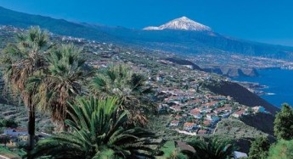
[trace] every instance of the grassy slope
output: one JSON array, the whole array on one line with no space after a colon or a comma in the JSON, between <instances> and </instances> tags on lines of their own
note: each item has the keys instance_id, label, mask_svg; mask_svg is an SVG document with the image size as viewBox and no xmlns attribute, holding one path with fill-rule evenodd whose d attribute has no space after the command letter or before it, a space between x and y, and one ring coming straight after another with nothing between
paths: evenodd
<instances>
[{"instance_id":1,"label":"grassy slope","mask_svg":"<svg viewBox=\"0 0 293 159\"><path fill-rule=\"evenodd\" d=\"M21 157L14 152L13 152L6 148L2 146L0 146L0 155L3 156L7 157L11 159L21 159Z\"/></svg>"}]
</instances>

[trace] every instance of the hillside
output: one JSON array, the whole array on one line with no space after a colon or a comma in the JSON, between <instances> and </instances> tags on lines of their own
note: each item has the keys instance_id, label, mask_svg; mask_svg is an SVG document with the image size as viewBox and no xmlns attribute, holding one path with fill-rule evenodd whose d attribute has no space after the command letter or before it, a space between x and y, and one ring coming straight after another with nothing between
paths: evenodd
<instances>
[{"instance_id":1,"label":"hillside","mask_svg":"<svg viewBox=\"0 0 293 159\"><path fill-rule=\"evenodd\" d=\"M233 99L241 104L252 107L260 105L264 107L265 109L273 114L275 114L279 109L274 106L255 94L250 92L250 91L245 88L237 83L228 81L224 81L216 82L218 81L214 81L209 83L208 84L207 82L205 86L215 93L227 96L231 96Z\"/></svg>"},{"instance_id":2,"label":"hillside","mask_svg":"<svg viewBox=\"0 0 293 159\"><path fill-rule=\"evenodd\" d=\"M46 29L53 33L62 35L78 37L83 38L93 39L97 39L103 41L115 41L115 37L111 36L104 32L85 26L81 24L70 22L63 19L56 19L49 17L39 15L35 15L18 12L7 9L4 8L0 6L0 25L11 25L17 27L24 28L28 28L28 27L37 25L44 29Z\"/></svg>"},{"instance_id":3,"label":"hillside","mask_svg":"<svg viewBox=\"0 0 293 159\"><path fill-rule=\"evenodd\" d=\"M180 65L189 66L193 69L202 71L202 69L197 65L190 61L174 57L172 58L166 58L165 60L175 63Z\"/></svg>"},{"instance_id":4,"label":"hillside","mask_svg":"<svg viewBox=\"0 0 293 159\"><path fill-rule=\"evenodd\" d=\"M261 131L269 134L273 136L274 134L274 127L273 129L274 123L273 125L275 117L269 114L259 113L253 115L243 116L240 120L245 123L245 124L250 126L256 128Z\"/></svg>"},{"instance_id":5,"label":"hillside","mask_svg":"<svg viewBox=\"0 0 293 159\"><path fill-rule=\"evenodd\" d=\"M261 105L274 114L278 110L259 97L238 84L229 81L224 77L211 73L205 72L200 69L196 69L198 66L189 61L176 58L171 58L163 52L156 52L134 49L126 46L122 47L111 43L102 42L63 36L55 35L51 37L54 42L61 44L73 43L79 47L83 48L83 57L86 58L88 64L98 69L106 67L110 65L126 64L132 68L134 72L141 73L147 77L147 82L153 89L153 93L145 98L154 102L158 109L157 114L151 116L147 127L156 132L159 137L166 140L179 140L188 141L195 136L192 135L197 133L197 136L210 137L216 135L223 135L231 137L235 137L239 140L244 137L249 137L249 138L271 134L272 126L272 118L265 118L257 115L252 117L247 116L248 119L243 118L235 119L232 114L240 110L245 110L251 106ZM1 112L0 117L17 121L21 126L25 127L27 123L27 116L26 109L20 103L16 104L1 104L0 107ZM44 131L48 132L52 131L53 126L48 116L38 111L36 124L39 131ZM23 31L14 27L0 27L0 35L6 36L5 41L1 41L1 46L5 46L8 42L13 42L13 37L15 34ZM196 125L196 129L187 129L185 126L187 122ZM228 133L223 126L221 129L216 125L227 125L233 128ZM187 64L194 66L194 70L184 66ZM241 133L234 136L237 131ZM256 124L252 121L260 121ZM217 86L212 84L218 84Z\"/></svg>"}]
</instances>

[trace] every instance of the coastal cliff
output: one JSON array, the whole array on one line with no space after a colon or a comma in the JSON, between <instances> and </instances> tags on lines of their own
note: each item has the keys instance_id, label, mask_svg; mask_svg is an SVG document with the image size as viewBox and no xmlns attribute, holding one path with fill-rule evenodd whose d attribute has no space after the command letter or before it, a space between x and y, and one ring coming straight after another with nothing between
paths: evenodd
<instances>
[{"instance_id":1,"label":"coastal cliff","mask_svg":"<svg viewBox=\"0 0 293 159\"><path fill-rule=\"evenodd\" d=\"M223 95L232 97L233 99L241 104L252 107L257 106L262 106L268 111L274 115L279 109L257 95L251 92L244 87L238 84L238 83L227 81L222 81L218 82L216 81L212 81L214 82L207 83L205 86L210 90L215 93Z\"/></svg>"},{"instance_id":2,"label":"coastal cliff","mask_svg":"<svg viewBox=\"0 0 293 159\"><path fill-rule=\"evenodd\" d=\"M246 124L271 135L273 135L273 128L274 124L273 124L275 117L276 112L280 109L276 107L266 101L257 95L251 92L244 87L240 85L237 83L226 81L219 81L221 82L214 81L213 83L209 83L205 85L208 89L215 93L223 95L232 97L233 99L241 104L252 107L257 106L263 106L267 111L271 113L272 114L260 113L259 113L251 115L246 115L241 117L240 120L244 122Z\"/></svg>"}]
</instances>

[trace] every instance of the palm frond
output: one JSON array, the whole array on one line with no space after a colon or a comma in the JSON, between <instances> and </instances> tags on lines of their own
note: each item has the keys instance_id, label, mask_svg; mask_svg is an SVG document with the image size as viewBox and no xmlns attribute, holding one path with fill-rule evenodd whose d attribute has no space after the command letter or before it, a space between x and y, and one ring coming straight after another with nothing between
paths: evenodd
<instances>
[{"instance_id":1,"label":"palm frond","mask_svg":"<svg viewBox=\"0 0 293 159\"><path fill-rule=\"evenodd\" d=\"M131 67L126 65L114 65L109 67L106 71L98 73L92 80L89 85L89 89L90 89L92 93L98 97L104 97L108 95L117 96L121 102L120 108L128 110L130 112L129 119L128 123L142 126L146 125L147 121L148 121L146 115L140 112L148 112L145 110L153 110L153 107L150 107L150 102L143 102L146 100L143 100L145 94L151 93L151 87L146 86L146 78L141 74L137 73L133 73Z\"/></svg>"},{"instance_id":2,"label":"palm frond","mask_svg":"<svg viewBox=\"0 0 293 159\"><path fill-rule=\"evenodd\" d=\"M92 75L91 70L85 70L84 68L85 62L80 56L82 50L76 47L72 44L67 45L61 45L60 47L54 48L50 53L46 54L46 58L48 69L44 72L44 76L40 77L41 81L39 85L38 84L39 92L38 97L39 101L38 106L41 110L45 110L51 114L53 120L63 127L65 119L67 115L67 109L70 105L68 103L73 101L76 95L82 95L82 81Z\"/></svg>"},{"instance_id":3,"label":"palm frond","mask_svg":"<svg viewBox=\"0 0 293 159\"><path fill-rule=\"evenodd\" d=\"M231 141L218 138L219 137L212 137L214 138L204 140L204 139L195 140L188 143L196 150L195 154L190 152L186 153L187 152L182 152L191 157L190 155L197 159L210 158L225 159L229 158L234 150L234 146L231 143Z\"/></svg>"},{"instance_id":4,"label":"palm frond","mask_svg":"<svg viewBox=\"0 0 293 159\"><path fill-rule=\"evenodd\" d=\"M66 120L66 123L69 128L69 132L65 132L39 142L34 151L34 155L38 157L43 155L47 156L51 156L55 158L64 157L61 153L62 152L68 156L72 155L76 155L77 152L84 155L83 158L105 158L109 157L114 158L118 157L125 158L138 158L139 155L151 157L153 149L149 146L156 143L151 142L151 139L155 137L155 134L141 128L136 128L124 127L124 124L127 120L128 111L118 111L118 98L114 97L109 97L102 100L92 97L87 98L85 97L79 97L74 104L70 104L70 110L67 111L71 118Z\"/></svg>"}]
</instances>

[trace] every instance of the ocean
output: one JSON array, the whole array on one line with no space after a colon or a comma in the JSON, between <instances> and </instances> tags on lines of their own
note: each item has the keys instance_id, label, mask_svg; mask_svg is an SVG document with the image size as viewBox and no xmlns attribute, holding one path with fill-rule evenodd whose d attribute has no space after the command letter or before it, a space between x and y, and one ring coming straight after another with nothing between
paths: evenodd
<instances>
[{"instance_id":1,"label":"ocean","mask_svg":"<svg viewBox=\"0 0 293 159\"><path fill-rule=\"evenodd\" d=\"M232 78L232 80L243 81L259 83L259 84L268 86L266 88L262 89L267 94L265 95L261 95L262 98L266 100L270 103L277 107L281 107L282 103L287 103L293 106L293 70L277 69L259 69L261 70L257 70L260 76L256 77L242 77Z\"/></svg>"}]
</instances>

